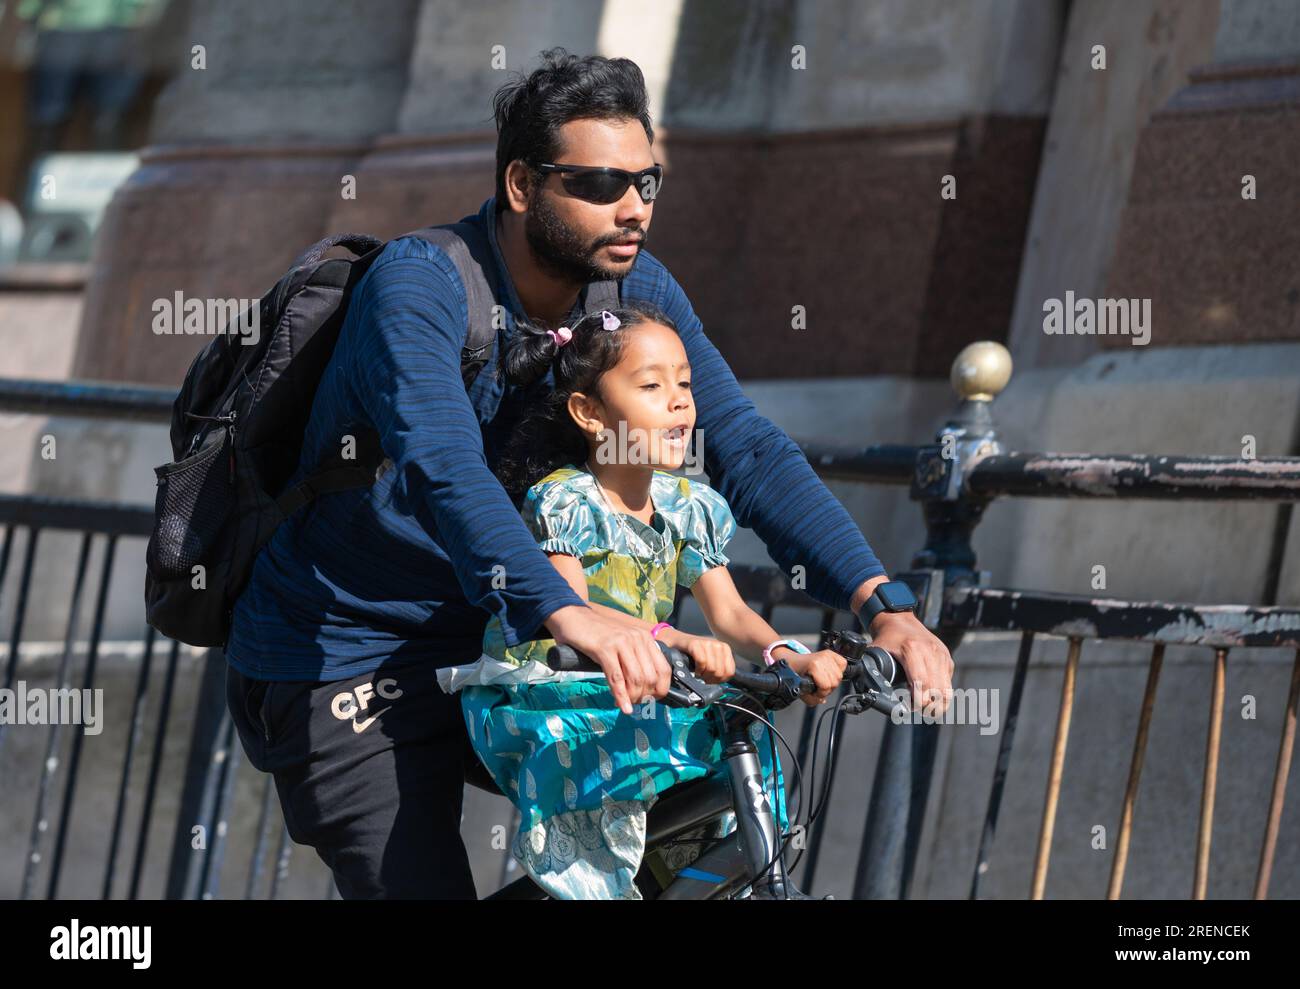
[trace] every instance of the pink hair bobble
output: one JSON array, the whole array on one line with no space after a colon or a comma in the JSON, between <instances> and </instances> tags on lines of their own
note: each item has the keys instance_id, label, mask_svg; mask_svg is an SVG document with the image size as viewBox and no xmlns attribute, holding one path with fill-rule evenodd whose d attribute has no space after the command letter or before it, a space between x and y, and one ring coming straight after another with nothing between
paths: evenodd
<instances>
[{"instance_id":1,"label":"pink hair bobble","mask_svg":"<svg viewBox=\"0 0 1300 989\"><path fill-rule=\"evenodd\" d=\"M555 342L557 347L563 346L571 340L574 334L570 327L563 326L556 330L546 330L545 332L551 336ZM600 310L603 330L610 331L618 329L621 325L620 320L612 313L607 310Z\"/></svg>"}]
</instances>

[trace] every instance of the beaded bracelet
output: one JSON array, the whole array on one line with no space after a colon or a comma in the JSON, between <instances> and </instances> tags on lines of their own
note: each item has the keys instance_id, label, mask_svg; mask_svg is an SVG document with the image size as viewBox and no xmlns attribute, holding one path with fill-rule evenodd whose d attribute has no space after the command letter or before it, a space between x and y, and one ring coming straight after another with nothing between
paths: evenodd
<instances>
[{"instance_id":1,"label":"beaded bracelet","mask_svg":"<svg viewBox=\"0 0 1300 989\"><path fill-rule=\"evenodd\" d=\"M781 645L785 645L798 654L810 654L811 650L798 641L787 638L775 640L763 650L763 655L766 665L773 665L778 661L772 657L771 652L774 648Z\"/></svg>"}]
</instances>

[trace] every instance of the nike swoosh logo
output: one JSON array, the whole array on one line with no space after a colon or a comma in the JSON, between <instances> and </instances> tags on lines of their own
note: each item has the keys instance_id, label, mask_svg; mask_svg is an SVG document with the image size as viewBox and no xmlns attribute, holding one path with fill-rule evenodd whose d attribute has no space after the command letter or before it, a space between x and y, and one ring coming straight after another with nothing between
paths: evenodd
<instances>
[{"instance_id":1,"label":"nike swoosh logo","mask_svg":"<svg viewBox=\"0 0 1300 989\"><path fill-rule=\"evenodd\" d=\"M354 733L361 733L392 707L380 711L362 722L352 721Z\"/></svg>"}]
</instances>

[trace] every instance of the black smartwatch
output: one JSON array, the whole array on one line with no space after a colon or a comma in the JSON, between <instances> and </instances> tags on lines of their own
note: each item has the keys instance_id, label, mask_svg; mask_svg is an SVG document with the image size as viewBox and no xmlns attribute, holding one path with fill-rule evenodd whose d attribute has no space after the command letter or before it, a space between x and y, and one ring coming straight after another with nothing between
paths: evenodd
<instances>
[{"instance_id":1,"label":"black smartwatch","mask_svg":"<svg viewBox=\"0 0 1300 989\"><path fill-rule=\"evenodd\" d=\"M908 584L902 581L892 580L878 585L871 596L867 598L861 609L860 616L864 628L868 628L876 616L883 612L915 612L918 603Z\"/></svg>"}]
</instances>

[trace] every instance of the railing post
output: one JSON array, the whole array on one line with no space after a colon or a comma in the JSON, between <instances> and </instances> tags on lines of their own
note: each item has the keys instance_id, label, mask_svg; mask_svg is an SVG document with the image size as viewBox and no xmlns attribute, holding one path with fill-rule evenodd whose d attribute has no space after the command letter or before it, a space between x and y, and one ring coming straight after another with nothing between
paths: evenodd
<instances>
[{"instance_id":1,"label":"railing post","mask_svg":"<svg viewBox=\"0 0 1300 989\"><path fill-rule=\"evenodd\" d=\"M226 662L220 649L209 649L202 660L201 682L193 714L193 725L169 863L165 895L166 899L200 899L204 891L207 866L216 836L214 827L224 764L229 756L226 734L228 716L225 697ZM204 849L194 849L194 826L204 826ZM230 744L239 745L237 738Z\"/></svg>"},{"instance_id":2,"label":"railing post","mask_svg":"<svg viewBox=\"0 0 1300 989\"><path fill-rule=\"evenodd\" d=\"M922 618L953 653L962 639L961 629L943 627L942 602L947 588L980 583L970 536L988 501L970 495L964 482L966 473L982 458L1001 452L990 412L991 402L1010 380L1011 358L1005 347L994 342L978 342L965 347L954 361L950 380L961 399L957 411L937 433L935 444L918 449L910 497L921 502L927 533L925 545L912 561L913 570L896 576L911 584L921 604ZM875 776L854 889L854 898L907 899L917 858L938 741L939 724L887 724Z\"/></svg>"}]
</instances>

